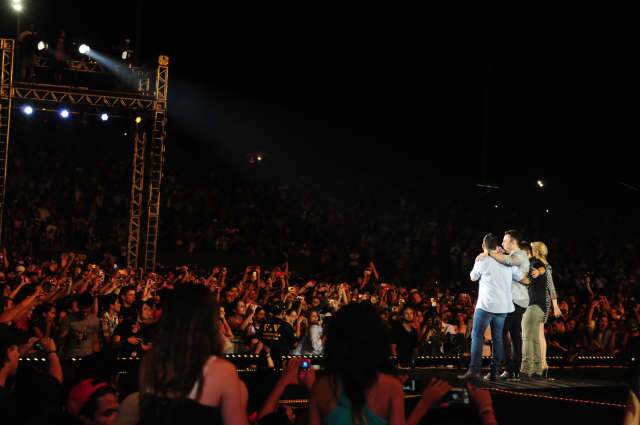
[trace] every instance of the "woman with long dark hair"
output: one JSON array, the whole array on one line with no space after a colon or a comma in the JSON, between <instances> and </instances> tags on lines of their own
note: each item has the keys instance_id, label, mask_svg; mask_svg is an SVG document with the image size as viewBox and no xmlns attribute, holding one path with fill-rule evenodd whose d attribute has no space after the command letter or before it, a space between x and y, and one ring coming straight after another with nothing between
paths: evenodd
<instances>
[{"instance_id":1,"label":"woman with long dark hair","mask_svg":"<svg viewBox=\"0 0 640 425\"><path fill-rule=\"evenodd\" d=\"M31 334L38 338L43 338L47 337L55 339L58 338L59 326L56 322L57 312L55 305L49 303L45 303L36 308L36 318L31 325Z\"/></svg>"},{"instance_id":2,"label":"woman with long dark hair","mask_svg":"<svg viewBox=\"0 0 640 425\"><path fill-rule=\"evenodd\" d=\"M223 349L219 326L219 308L212 293L205 286L186 284L178 287L169 295L154 337L151 350L146 353L141 366L140 379L140 424L151 424L156 425L182 423L194 424L231 424L244 425L248 424L246 413L247 390L238 376L234 365L220 357Z\"/></svg>"},{"instance_id":3,"label":"woman with long dark hair","mask_svg":"<svg viewBox=\"0 0 640 425\"><path fill-rule=\"evenodd\" d=\"M330 425L353 424L381 425L390 424L405 424L403 391L401 381L387 373L391 370L390 359L391 350L388 333L375 308L369 303L351 303L340 309L329 323L325 348L325 356L327 375L317 379L312 392L310 406L310 425L326 424ZM430 408L438 402L451 388L447 382L434 380L427 388L421 400L417 405L407 423L417 424Z\"/></svg>"}]
</instances>

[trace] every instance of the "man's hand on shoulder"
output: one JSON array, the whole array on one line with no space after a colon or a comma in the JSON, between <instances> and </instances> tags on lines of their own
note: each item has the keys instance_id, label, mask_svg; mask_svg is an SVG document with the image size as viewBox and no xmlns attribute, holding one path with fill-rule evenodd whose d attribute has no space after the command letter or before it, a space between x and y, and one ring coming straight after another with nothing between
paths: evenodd
<instances>
[{"instance_id":1,"label":"man's hand on shoulder","mask_svg":"<svg viewBox=\"0 0 640 425\"><path fill-rule=\"evenodd\" d=\"M475 261L478 262L482 260L487 257L488 257L488 255L484 253L482 253L477 256Z\"/></svg>"}]
</instances>

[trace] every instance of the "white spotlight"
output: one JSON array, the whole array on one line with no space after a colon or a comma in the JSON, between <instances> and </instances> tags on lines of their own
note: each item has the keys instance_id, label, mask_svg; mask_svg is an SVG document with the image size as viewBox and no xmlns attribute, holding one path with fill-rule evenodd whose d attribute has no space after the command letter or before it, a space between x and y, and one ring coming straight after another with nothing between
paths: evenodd
<instances>
[{"instance_id":1,"label":"white spotlight","mask_svg":"<svg viewBox=\"0 0 640 425\"><path fill-rule=\"evenodd\" d=\"M48 48L48 43L47 43L44 41L40 41L37 46L38 51L40 51L44 50Z\"/></svg>"},{"instance_id":2,"label":"white spotlight","mask_svg":"<svg viewBox=\"0 0 640 425\"><path fill-rule=\"evenodd\" d=\"M27 105L23 107L22 110L25 115L32 115L33 113L33 108L31 106Z\"/></svg>"},{"instance_id":3,"label":"white spotlight","mask_svg":"<svg viewBox=\"0 0 640 425\"><path fill-rule=\"evenodd\" d=\"M538 180L537 183L537 185L541 188L545 187L544 186L544 184L542 180Z\"/></svg>"},{"instance_id":4,"label":"white spotlight","mask_svg":"<svg viewBox=\"0 0 640 425\"><path fill-rule=\"evenodd\" d=\"M89 53L91 50L89 46L85 44L81 44L79 47L79 53L82 54L89 54Z\"/></svg>"},{"instance_id":5,"label":"white spotlight","mask_svg":"<svg viewBox=\"0 0 640 425\"><path fill-rule=\"evenodd\" d=\"M103 121L107 121L109 118L108 114L107 113L103 113L100 115L100 119Z\"/></svg>"},{"instance_id":6,"label":"white spotlight","mask_svg":"<svg viewBox=\"0 0 640 425\"><path fill-rule=\"evenodd\" d=\"M65 119L69 118L70 114L70 112L66 109L62 109L59 114L61 118Z\"/></svg>"},{"instance_id":7,"label":"white spotlight","mask_svg":"<svg viewBox=\"0 0 640 425\"><path fill-rule=\"evenodd\" d=\"M15 2L13 4L12 2L12 7L15 12L22 12L23 10L23 5L21 3Z\"/></svg>"}]
</instances>

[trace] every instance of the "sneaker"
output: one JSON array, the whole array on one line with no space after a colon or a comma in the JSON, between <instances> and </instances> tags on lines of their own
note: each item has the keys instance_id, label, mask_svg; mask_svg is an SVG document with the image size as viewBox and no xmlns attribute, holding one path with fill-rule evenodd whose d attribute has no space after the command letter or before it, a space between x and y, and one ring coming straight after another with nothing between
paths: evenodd
<instances>
[{"instance_id":1,"label":"sneaker","mask_svg":"<svg viewBox=\"0 0 640 425\"><path fill-rule=\"evenodd\" d=\"M481 375L478 373L474 373L470 371L467 371L466 373L462 375L458 375L457 378L461 380L479 380L481 379Z\"/></svg>"},{"instance_id":2,"label":"sneaker","mask_svg":"<svg viewBox=\"0 0 640 425\"><path fill-rule=\"evenodd\" d=\"M513 377L511 373L507 371L504 371L500 376L499 374L499 379L506 380L512 379Z\"/></svg>"},{"instance_id":3,"label":"sneaker","mask_svg":"<svg viewBox=\"0 0 640 425\"><path fill-rule=\"evenodd\" d=\"M484 376L483 379L486 380L491 381L495 381L497 380L497 376L494 374L490 372Z\"/></svg>"}]
</instances>

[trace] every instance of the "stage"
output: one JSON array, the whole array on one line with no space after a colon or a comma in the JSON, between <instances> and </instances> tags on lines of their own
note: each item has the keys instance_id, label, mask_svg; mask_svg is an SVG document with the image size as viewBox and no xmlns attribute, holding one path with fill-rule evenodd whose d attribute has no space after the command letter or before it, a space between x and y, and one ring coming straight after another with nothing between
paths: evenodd
<instances>
[{"instance_id":1,"label":"stage","mask_svg":"<svg viewBox=\"0 0 640 425\"><path fill-rule=\"evenodd\" d=\"M510 381L477 381L476 384L491 391L499 424L534 424L538 425L561 424L566 425L578 420L580 424L622 424L628 393L625 381L626 367L594 367L554 368L550 370L551 379ZM445 379L457 388L465 385L456 377L465 371L457 368L430 367L407 370L410 379L416 379L416 392L406 392L406 409L410 410L417 401L422 389L431 378ZM429 414L424 423L434 424L445 423L468 423L473 417L473 410L464 406L452 406L436 409ZM307 401L300 389L290 389L285 393L283 403L302 408L306 407Z\"/></svg>"},{"instance_id":2,"label":"stage","mask_svg":"<svg viewBox=\"0 0 640 425\"><path fill-rule=\"evenodd\" d=\"M591 368L554 368L550 370L551 379L508 381L501 380L493 381L479 380L476 384L491 391L493 398L499 424L565 424L578 420L582 423L602 423L621 424L624 413L628 392L625 382L626 369L609 367ZM456 377L465 371L459 370L430 368L411 370L411 376L426 383L433 377L445 379L456 386L463 386L463 382Z\"/></svg>"}]
</instances>

